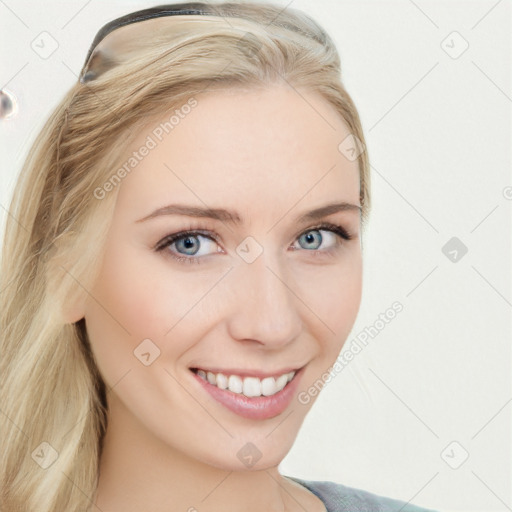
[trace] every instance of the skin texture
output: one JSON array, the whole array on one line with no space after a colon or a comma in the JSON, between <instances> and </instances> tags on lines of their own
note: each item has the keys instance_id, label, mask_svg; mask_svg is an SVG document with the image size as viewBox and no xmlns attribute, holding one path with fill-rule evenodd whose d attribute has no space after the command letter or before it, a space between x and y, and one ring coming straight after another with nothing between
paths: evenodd
<instances>
[{"instance_id":1,"label":"skin texture","mask_svg":"<svg viewBox=\"0 0 512 512\"><path fill-rule=\"evenodd\" d=\"M344 201L360 206L358 163L349 161L337 148L350 131L326 100L315 94L280 84L257 90L226 89L197 95L198 105L122 180L99 276L85 304L75 312L76 319L84 317L98 367L109 388L109 421L100 467L98 489L93 501L104 512L159 511L320 511L325 509L321 501L306 489L280 475L277 467L290 449L314 399L304 406L295 398L284 413L266 420L244 419L211 398L194 379L189 367L259 369L265 371L306 366L297 393L308 388L334 363L354 323L361 301L362 269L359 211L340 211L317 221L298 224L295 217L320 206ZM137 222L157 209L172 203L235 210L246 222L237 226L217 220L168 215ZM218 237L218 242L198 235L190 249L176 242L158 253L154 248L166 235L198 228ZM145 366L133 354L144 339L151 339L161 353L151 365ZM328 231L312 231L313 241L303 236L322 220L343 226L354 237L349 242ZM264 250L250 265L235 250L250 235ZM250 469L240 462L237 453L248 441L256 445L262 456ZM153 128L170 116L150 120L132 147L140 148ZM196 259L193 263L174 261L170 253Z\"/></svg>"}]
</instances>

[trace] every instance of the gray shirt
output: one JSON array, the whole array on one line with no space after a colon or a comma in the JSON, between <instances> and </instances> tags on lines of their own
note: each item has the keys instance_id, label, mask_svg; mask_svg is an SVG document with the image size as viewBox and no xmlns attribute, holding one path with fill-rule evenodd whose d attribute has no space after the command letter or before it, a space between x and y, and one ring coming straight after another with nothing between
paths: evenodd
<instances>
[{"instance_id":1,"label":"gray shirt","mask_svg":"<svg viewBox=\"0 0 512 512\"><path fill-rule=\"evenodd\" d=\"M319 498L322 500L328 512L437 512L433 510L424 508L402 501L374 494L360 489L349 487L330 481L317 481L305 480L295 477L285 476L288 478L307 488Z\"/></svg>"}]
</instances>

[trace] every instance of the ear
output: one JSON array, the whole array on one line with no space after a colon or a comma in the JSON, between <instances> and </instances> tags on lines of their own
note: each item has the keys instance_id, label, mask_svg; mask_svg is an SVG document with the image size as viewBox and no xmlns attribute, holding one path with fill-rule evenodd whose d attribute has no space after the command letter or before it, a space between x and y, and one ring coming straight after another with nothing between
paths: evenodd
<instances>
[{"instance_id":1,"label":"ear","mask_svg":"<svg viewBox=\"0 0 512 512\"><path fill-rule=\"evenodd\" d=\"M67 324L72 324L82 319L85 315L88 295L84 287L76 277L72 276L70 272L59 261L64 259L55 257L51 261L48 270L48 286L47 291L54 306L59 312L61 322ZM75 271L79 269L72 269Z\"/></svg>"},{"instance_id":2,"label":"ear","mask_svg":"<svg viewBox=\"0 0 512 512\"><path fill-rule=\"evenodd\" d=\"M81 294L81 297L77 297L73 300L66 303L62 305L62 317L64 322L71 324L75 323L84 318L85 314L85 302L84 295L86 294Z\"/></svg>"}]
</instances>

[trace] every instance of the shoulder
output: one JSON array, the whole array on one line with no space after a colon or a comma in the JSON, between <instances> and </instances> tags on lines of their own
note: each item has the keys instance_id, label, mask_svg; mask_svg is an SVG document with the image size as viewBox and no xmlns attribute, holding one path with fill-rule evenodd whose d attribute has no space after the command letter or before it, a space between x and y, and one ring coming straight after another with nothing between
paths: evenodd
<instances>
[{"instance_id":1,"label":"shoulder","mask_svg":"<svg viewBox=\"0 0 512 512\"><path fill-rule=\"evenodd\" d=\"M329 481L317 481L298 479L300 478L285 476L290 479L305 487L316 495L323 501L328 512L437 512L433 510L424 508L399 500L374 494L364 490L346 486L341 484Z\"/></svg>"}]
</instances>

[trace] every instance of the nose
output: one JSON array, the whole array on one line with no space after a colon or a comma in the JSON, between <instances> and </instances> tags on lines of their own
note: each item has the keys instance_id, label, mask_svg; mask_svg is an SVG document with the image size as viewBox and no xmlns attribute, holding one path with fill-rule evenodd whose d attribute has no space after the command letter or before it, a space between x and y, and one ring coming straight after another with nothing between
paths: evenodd
<instances>
[{"instance_id":1,"label":"nose","mask_svg":"<svg viewBox=\"0 0 512 512\"><path fill-rule=\"evenodd\" d=\"M264 252L252 263L243 262L233 270L231 285L234 289L232 297L233 301L228 319L228 330L233 339L240 340L250 340L272 348L277 348L285 346L297 338L303 327L301 317L297 307L302 303L293 290L293 284L280 269L281 267L275 263L275 259L268 258Z\"/></svg>"}]
</instances>

